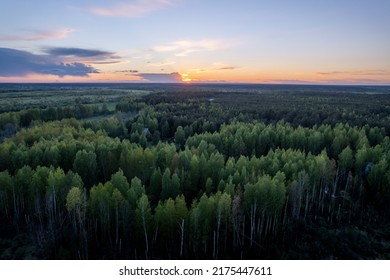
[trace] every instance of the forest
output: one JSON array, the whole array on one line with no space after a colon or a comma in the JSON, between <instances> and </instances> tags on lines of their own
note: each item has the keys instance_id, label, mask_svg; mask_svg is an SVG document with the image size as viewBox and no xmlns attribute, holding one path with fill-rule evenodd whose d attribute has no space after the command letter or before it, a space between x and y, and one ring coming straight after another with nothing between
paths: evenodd
<instances>
[{"instance_id":1,"label":"forest","mask_svg":"<svg viewBox=\"0 0 390 280\"><path fill-rule=\"evenodd\" d=\"M186 84L1 84L0 90L0 259L390 259L390 87L358 86Z\"/></svg>"}]
</instances>

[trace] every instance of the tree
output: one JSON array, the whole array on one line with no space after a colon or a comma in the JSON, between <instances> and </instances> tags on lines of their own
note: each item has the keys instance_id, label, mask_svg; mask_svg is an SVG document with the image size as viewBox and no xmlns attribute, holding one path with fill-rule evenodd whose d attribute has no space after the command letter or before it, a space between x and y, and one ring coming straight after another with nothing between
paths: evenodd
<instances>
[{"instance_id":1,"label":"tree","mask_svg":"<svg viewBox=\"0 0 390 280\"><path fill-rule=\"evenodd\" d=\"M59 144L57 143L53 143L53 144L45 149L44 152L42 160L43 160L43 164L47 166L51 166L58 167L60 162L60 152L57 146Z\"/></svg>"},{"instance_id":2,"label":"tree","mask_svg":"<svg viewBox=\"0 0 390 280\"><path fill-rule=\"evenodd\" d=\"M20 145L11 155L11 164L12 170L16 170L21 168L26 165L28 165L28 162L29 160L27 147Z\"/></svg>"},{"instance_id":3,"label":"tree","mask_svg":"<svg viewBox=\"0 0 390 280\"><path fill-rule=\"evenodd\" d=\"M212 193L212 188L213 182L211 178L207 178L205 188L206 194L209 195Z\"/></svg>"},{"instance_id":4,"label":"tree","mask_svg":"<svg viewBox=\"0 0 390 280\"><path fill-rule=\"evenodd\" d=\"M0 144L0 171L4 171L5 170L10 169L11 164L14 164L10 161L12 160L12 153L13 151L16 147L15 143L10 141L6 141Z\"/></svg>"},{"instance_id":5,"label":"tree","mask_svg":"<svg viewBox=\"0 0 390 280\"><path fill-rule=\"evenodd\" d=\"M191 199L195 197L197 193L200 176L200 163L198 157L195 155L193 155L190 161L189 168L189 180L188 184L184 187L184 194L187 199Z\"/></svg>"},{"instance_id":6,"label":"tree","mask_svg":"<svg viewBox=\"0 0 390 280\"><path fill-rule=\"evenodd\" d=\"M118 160L119 156L119 145L118 141L112 139L107 137L99 137L97 141L96 151L97 157L97 164L99 172L99 177L107 181L111 174L118 170L119 164Z\"/></svg>"},{"instance_id":7,"label":"tree","mask_svg":"<svg viewBox=\"0 0 390 280\"><path fill-rule=\"evenodd\" d=\"M47 181L46 194L46 209L49 221L49 227L54 235L54 228L63 218L62 214L64 209L66 199L66 195L70 189L66 187L66 180L65 182L66 177L64 171L60 168L56 168L58 169L50 170Z\"/></svg>"},{"instance_id":8,"label":"tree","mask_svg":"<svg viewBox=\"0 0 390 280\"><path fill-rule=\"evenodd\" d=\"M151 211L149 200L145 194L142 194L141 198L138 201L136 211L136 218L137 224L139 231L143 233L145 245L145 255L146 259L148 257L149 245L149 238L151 227L152 216Z\"/></svg>"},{"instance_id":9,"label":"tree","mask_svg":"<svg viewBox=\"0 0 390 280\"><path fill-rule=\"evenodd\" d=\"M386 189L385 185L388 185L388 174L386 174L386 171L389 170L389 166L388 162L384 159L383 159L373 166L369 172L367 177L368 185L366 189L367 191L367 198L368 200L375 199L375 201L379 200L379 196L378 195L379 193L386 194L385 188Z\"/></svg>"},{"instance_id":10,"label":"tree","mask_svg":"<svg viewBox=\"0 0 390 280\"><path fill-rule=\"evenodd\" d=\"M131 180L133 174L132 171L133 166L130 164L132 164L131 159L131 149L132 149L128 142L124 142L123 144L122 142L122 148L119 159L119 167L123 170L124 174L128 180Z\"/></svg>"},{"instance_id":11,"label":"tree","mask_svg":"<svg viewBox=\"0 0 390 280\"><path fill-rule=\"evenodd\" d=\"M220 178L221 171L223 170L224 166L224 160L223 155L217 152L216 152L212 154L211 154L210 158L207 162L206 171L206 175L210 178L211 178L213 182L219 182Z\"/></svg>"},{"instance_id":12,"label":"tree","mask_svg":"<svg viewBox=\"0 0 390 280\"><path fill-rule=\"evenodd\" d=\"M188 214L188 210L186 204L185 199L183 195L181 195L176 197L175 202L175 217L180 229L180 255L182 258L183 254L184 242L185 226L185 222L187 218Z\"/></svg>"},{"instance_id":13,"label":"tree","mask_svg":"<svg viewBox=\"0 0 390 280\"><path fill-rule=\"evenodd\" d=\"M275 233L278 214L280 213L284 205L286 192L285 185L285 175L281 172L277 172L275 176L272 178L268 175L264 175L259 178L256 184L248 184L245 186L244 197L244 205L250 217L250 234L251 246L252 246L254 238L256 232L259 233L261 239L262 234L268 234L273 229Z\"/></svg>"},{"instance_id":14,"label":"tree","mask_svg":"<svg viewBox=\"0 0 390 280\"><path fill-rule=\"evenodd\" d=\"M75 157L76 154L78 150L76 141L73 139L68 139L70 140L63 141L59 141L58 146L59 151L60 155L60 165L63 169L65 171L72 169Z\"/></svg>"},{"instance_id":15,"label":"tree","mask_svg":"<svg viewBox=\"0 0 390 280\"><path fill-rule=\"evenodd\" d=\"M44 167L38 166L36 169L32 179L30 191L32 194L28 196L34 197L33 205L31 205L31 212L34 212L41 226L44 222L45 201L46 201L45 197L46 193L46 187L48 184L48 179L50 171L49 167Z\"/></svg>"},{"instance_id":16,"label":"tree","mask_svg":"<svg viewBox=\"0 0 390 280\"><path fill-rule=\"evenodd\" d=\"M104 184L100 183L98 185L91 188L89 197L88 201L88 205L91 212L91 218L93 222L95 234L96 239L98 239L98 230L100 229L101 236L103 240L111 240L110 232L111 220L110 202L112 197L113 187L109 181Z\"/></svg>"},{"instance_id":17,"label":"tree","mask_svg":"<svg viewBox=\"0 0 390 280\"><path fill-rule=\"evenodd\" d=\"M114 213L115 221L114 219L115 227L115 244L119 251L121 250L121 245L119 241L119 232L120 224L123 224L125 219L124 214L127 204L127 203L123 195L117 188L113 188L113 191L111 197L111 207Z\"/></svg>"},{"instance_id":18,"label":"tree","mask_svg":"<svg viewBox=\"0 0 390 280\"><path fill-rule=\"evenodd\" d=\"M3 171L1 172L0 173L0 213L2 213L2 217L7 218L9 218L11 213L10 213L12 201L13 200L12 196L13 192L13 180L8 171Z\"/></svg>"},{"instance_id":19,"label":"tree","mask_svg":"<svg viewBox=\"0 0 390 280\"><path fill-rule=\"evenodd\" d=\"M175 173L172 175L171 182L171 195L170 195L172 199L179 195L181 193L180 188L180 179L177 173Z\"/></svg>"},{"instance_id":20,"label":"tree","mask_svg":"<svg viewBox=\"0 0 390 280\"><path fill-rule=\"evenodd\" d=\"M160 131L161 131L161 135L163 139L166 139L170 137L170 127L168 122L165 118L163 122L160 123L162 123Z\"/></svg>"},{"instance_id":21,"label":"tree","mask_svg":"<svg viewBox=\"0 0 390 280\"><path fill-rule=\"evenodd\" d=\"M31 147L29 151L29 156L30 160L29 160L31 168L36 168L37 166L42 165L43 151L41 145L37 145L37 144Z\"/></svg>"},{"instance_id":22,"label":"tree","mask_svg":"<svg viewBox=\"0 0 390 280\"><path fill-rule=\"evenodd\" d=\"M259 199L258 195L259 191L259 187L253 184L249 183L245 185L244 198L244 204L246 209L249 213L250 219L250 245L252 246L256 224L256 219L258 211L259 203Z\"/></svg>"},{"instance_id":23,"label":"tree","mask_svg":"<svg viewBox=\"0 0 390 280\"><path fill-rule=\"evenodd\" d=\"M180 147L184 145L185 139L185 134L184 130L182 126L178 126L175 133L174 137L175 139L175 143Z\"/></svg>"},{"instance_id":24,"label":"tree","mask_svg":"<svg viewBox=\"0 0 390 280\"><path fill-rule=\"evenodd\" d=\"M162 181L161 183L162 187L161 192L161 200L165 200L169 198L175 198L180 192L180 179L176 173L173 174L172 177L169 168L167 168L164 173L162 177Z\"/></svg>"},{"instance_id":25,"label":"tree","mask_svg":"<svg viewBox=\"0 0 390 280\"><path fill-rule=\"evenodd\" d=\"M174 240L177 240L177 233L176 228L177 230L178 225L175 214L175 204L173 198L169 198L163 202L164 203L160 202L156 210L156 220L157 222L156 227L159 231L161 236L160 238L160 242L164 242L166 245L166 250L171 252L174 245Z\"/></svg>"},{"instance_id":26,"label":"tree","mask_svg":"<svg viewBox=\"0 0 390 280\"><path fill-rule=\"evenodd\" d=\"M77 187L72 187L69 191L66 200L66 207L69 213L74 233L79 242L80 247L79 254L80 259L87 259L88 257L87 239L87 235L85 227L86 213L86 198L85 191Z\"/></svg>"},{"instance_id":27,"label":"tree","mask_svg":"<svg viewBox=\"0 0 390 280\"><path fill-rule=\"evenodd\" d=\"M135 194L137 199L139 199L144 193L145 195L145 189L142 184L141 180L137 177L134 177L131 181L130 190L134 191Z\"/></svg>"},{"instance_id":28,"label":"tree","mask_svg":"<svg viewBox=\"0 0 390 280\"><path fill-rule=\"evenodd\" d=\"M353 154L351 148L348 146L342 150L338 157L339 166L345 171L349 171L352 167L354 163L353 162Z\"/></svg>"},{"instance_id":29,"label":"tree","mask_svg":"<svg viewBox=\"0 0 390 280\"><path fill-rule=\"evenodd\" d=\"M208 247L213 236L213 231L215 219L215 199L212 197L208 198L204 193L198 202L197 209L198 221L197 225L199 228L197 230L200 236L199 236L201 240L204 251L204 254L207 254L209 247ZM212 244L215 245L215 242Z\"/></svg>"},{"instance_id":30,"label":"tree","mask_svg":"<svg viewBox=\"0 0 390 280\"><path fill-rule=\"evenodd\" d=\"M231 217L233 229L233 247L235 247L239 244L243 244L245 233L244 234L245 228L245 218L243 209L242 204L243 198L243 194L241 190L238 190L234 195L232 203L232 212Z\"/></svg>"},{"instance_id":31,"label":"tree","mask_svg":"<svg viewBox=\"0 0 390 280\"><path fill-rule=\"evenodd\" d=\"M96 181L97 171L97 165L96 156L95 152L85 151L87 150L81 150L76 153L76 156L73 165L73 170L80 175L83 180L83 181L87 187L91 187Z\"/></svg>"},{"instance_id":32,"label":"tree","mask_svg":"<svg viewBox=\"0 0 390 280\"><path fill-rule=\"evenodd\" d=\"M156 204L159 199L160 199L160 195L162 190L162 176L160 168L158 168L153 171L153 172L150 179L150 184L149 193L150 199L153 204Z\"/></svg>"},{"instance_id":33,"label":"tree","mask_svg":"<svg viewBox=\"0 0 390 280\"><path fill-rule=\"evenodd\" d=\"M118 189L124 197L125 196L126 196L128 192L130 187L128 182L121 169L119 169L116 173L111 176L111 180L110 180L114 188Z\"/></svg>"},{"instance_id":34,"label":"tree","mask_svg":"<svg viewBox=\"0 0 390 280\"><path fill-rule=\"evenodd\" d=\"M304 217L306 217L308 211L309 203L309 195L308 190L307 192L309 182L309 178L306 172L305 171L301 171L298 175L298 179L297 181L293 181L290 186L288 196L288 201L290 205L291 209L291 214L293 219L299 219L302 206L302 202L304 198L306 202L305 207L305 212Z\"/></svg>"},{"instance_id":35,"label":"tree","mask_svg":"<svg viewBox=\"0 0 390 280\"><path fill-rule=\"evenodd\" d=\"M227 236L228 222L230 218L231 214L232 199L230 195L231 194L223 193L222 194L218 193L219 198L217 201L216 218L217 228L216 233L217 231L216 242L216 249L214 255L215 258L218 258L219 254L220 242L220 237L221 227L223 230L223 236L224 240L222 249L226 247Z\"/></svg>"},{"instance_id":36,"label":"tree","mask_svg":"<svg viewBox=\"0 0 390 280\"><path fill-rule=\"evenodd\" d=\"M16 174L14 178L14 182L13 186L14 188L13 192L14 208L14 212L15 220L19 222L20 215L24 213L28 208L29 203L30 205L30 200L33 202L35 194L31 194L34 195L30 197L28 196L33 176L33 170L29 166L25 166L18 170L17 170ZM32 213L27 213L28 215Z\"/></svg>"}]
</instances>

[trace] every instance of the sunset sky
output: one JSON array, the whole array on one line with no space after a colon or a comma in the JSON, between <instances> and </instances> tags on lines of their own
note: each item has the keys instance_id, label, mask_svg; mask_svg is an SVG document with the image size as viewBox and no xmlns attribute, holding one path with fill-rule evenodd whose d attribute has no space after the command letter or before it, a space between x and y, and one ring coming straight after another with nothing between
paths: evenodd
<instances>
[{"instance_id":1,"label":"sunset sky","mask_svg":"<svg viewBox=\"0 0 390 280\"><path fill-rule=\"evenodd\" d=\"M335 84L390 84L390 0L246 0L235 1L223 0L23 0L0 0L0 82L182 82L306 83Z\"/></svg>"}]
</instances>

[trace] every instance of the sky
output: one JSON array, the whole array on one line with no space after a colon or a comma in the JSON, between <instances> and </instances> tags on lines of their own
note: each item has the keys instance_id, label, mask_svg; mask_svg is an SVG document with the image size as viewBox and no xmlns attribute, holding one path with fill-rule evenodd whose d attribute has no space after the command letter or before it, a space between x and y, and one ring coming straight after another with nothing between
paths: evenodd
<instances>
[{"instance_id":1,"label":"sky","mask_svg":"<svg viewBox=\"0 0 390 280\"><path fill-rule=\"evenodd\" d=\"M0 0L0 82L202 82L320 84L367 84L390 85L390 0L225 0L23 0Z\"/></svg>"}]
</instances>

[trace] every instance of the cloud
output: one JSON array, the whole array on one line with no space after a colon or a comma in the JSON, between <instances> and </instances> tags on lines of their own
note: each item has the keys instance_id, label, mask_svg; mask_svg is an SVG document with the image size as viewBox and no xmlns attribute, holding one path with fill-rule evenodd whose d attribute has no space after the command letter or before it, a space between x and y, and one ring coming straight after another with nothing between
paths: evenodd
<instances>
[{"instance_id":1,"label":"cloud","mask_svg":"<svg viewBox=\"0 0 390 280\"><path fill-rule=\"evenodd\" d=\"M164 83L181 83L182 81L182 76L178 73L176 72L168 74L169 73L141 73L137 74L137 76L142 78L144 82Z\"/></svg>"},{"instance_id":2,"label":"cloud","mask_svg":"<svg viewBox=\"0 0 390 280\"><path fill-rule=\"evenodd\" d=\"M321 72L317 72L321 83L336 84L389 84L390 78L390 70L378 69L376 70L367 70L345 71L337 71Z\"/></svg>"},{"instance_id":3,"label":"cloud","mask_svg":"<svg viewBox=\"0 0 390 280\"><path fill-rule=\"evenodd\" d=\"M113 17L142 17L149 14L166 7L173 6L178 0L134 0L130 3L125 3L117 4L111 7L107 8L89 8L88 11L92 13L100 16Z\"/></svg>"},{"instance_id":4,"label":"cloud","mask_svg":"<svg viewBox=\"0 0 390 280\"><path fill-rule=\"evenodd\" d=\"M48 48L44 50L47 55L60 57L64 60L71 62L77 61L80 62L92 64L111 64L122 63L119 59L121 58L114 53L100 50L85 49L77 48L65 48L58 47L54 48Z\"/></svg>"},{"instance_id":5,"label":"cloud","mask_svg":"<svg viewBox=\"0 0 390 280\"><path fill-rule=\"evenodd\" d=\"M120 71L115 71L115 73L137 73L140 71L136 70L118 70Z\"/></svg>"},{"instance_id":6,"label":"cloud","mask_svg":"<svg viewBox=\"0 0 390 280\"><path fill-rule=\"evenodd\" d=\"M68 64L61 63L56 65L46 66L44 67L47 68L40 71L44 74L46 74L55 75L60 77L69 76L78 76L83 77L88 76L88 74L94 73L98 73L100 72L96 69L90 66L86 65L82 63L76 63L78 62L74 63Z\"/></svg>"},{"instance_id":7,"label":"cloud","mask_svg":"<svg viewBox=\"0 0 390 280\"><path fill-rule=\"evenodd\" d=\"M318 75L337 75L342 74L346 74L349 72L335 71L332 71L328 72L317 72Z\"/></svg>"},{"instance_id":8,"label":"cloud","mask_svg":"<svg viewBox=\"0 0 390 280\"><path fill-rule=\"evenodd\" d=\"M107 56L111 56L114 54L109 52L98 50L93 50L77 48L62 48L58 47L56 48L49 48L45 51L50 55L63 56L84 57L88 57Z\"/></svg>"},{"instance_id":9,"label":"cloud","mask_svg":"<svg viewBox=\"0 0 390 280\"><path fill-rule=\"evenodd\" d=\"M157 52L174 52L176 56L182 57L183 56L187 56L193 52L208 51L213 51L225 49L231 46L231 43L224 40L208 39L201 40L182 40L173 42L166 44L154 46L150 50Z\"/></svg>"},{"instance_id":10,"label":"cloud","mask_svg":"<svg viewBox=\"0 0 390 280\"><path fill-rule=\"evenodd\" d=\"M151 66L159 67L171 65L176 64L176 62L171 60L163 60L165 61L155 62L148 62L147 64Z\"/></svg>"},{"instance_id":11,"label":"cloud","mask_svg":"<svg viewBox=\"0 0 390 280\"><path fill-rule=\"evenodd\" d=\"M219 71L232 70L239 69L239 67L226 65L222 63L216 63L212 64L214 65L213 67L199 68L191 69L187 72L198 73L202 73Z\"/></svg>"},{"instance_id":12,"label":"cloud","mask_svg":"<svg viewBox=\"0 0 390 280\"><path fill-rule=\"evenodd\" d=\"M85 77L92 73L99 73L98 70L83 63L76 62L72 63L65 63L54 56L48 55L39 55L24 51L7 48L0 48L0 59L1 63L0 72L0 76L5 77L22 77L27 76L30 74L48 74L60 77L69 76L76 76Z\"/></svg>"},{"instance_id":13,"label":"cloud","mask_svg":"<svg viewBox=\"0 0 390 280\"><path fill-rule=\"evenodd\" d=\"M352 75L367 76L376 75L374 76L381 75L390 75L390 71L380 69L382 70L370 70L352 71L337 71L321 72L317 72L318 75L330 76L339 75Z\"/></svg>"},{"instance_id":14,"label":"cloud","mask_svg":"<svg viewBox=\"0 0 390 280\"><path fill-rule=\"evenodd\" d=\"M215 69L218 70L233 70L238 69L238 67L232 66L224 66L226 67L222 67Z\"/></svg>"},{"instance_id":15,"label":"cloud","mask_svg":"<svg viewBox=\"0 0 390 280\"><path fill-rule=\"evenodd\" d=\"M63 29L61 29L52 31L46 30L28 30L28 34L22 35L0 35L0 41L38 41L54 39L62 39L67 38L69 34L74 32L75 30L67 28Z\"/></svg>"}]
</instances>

